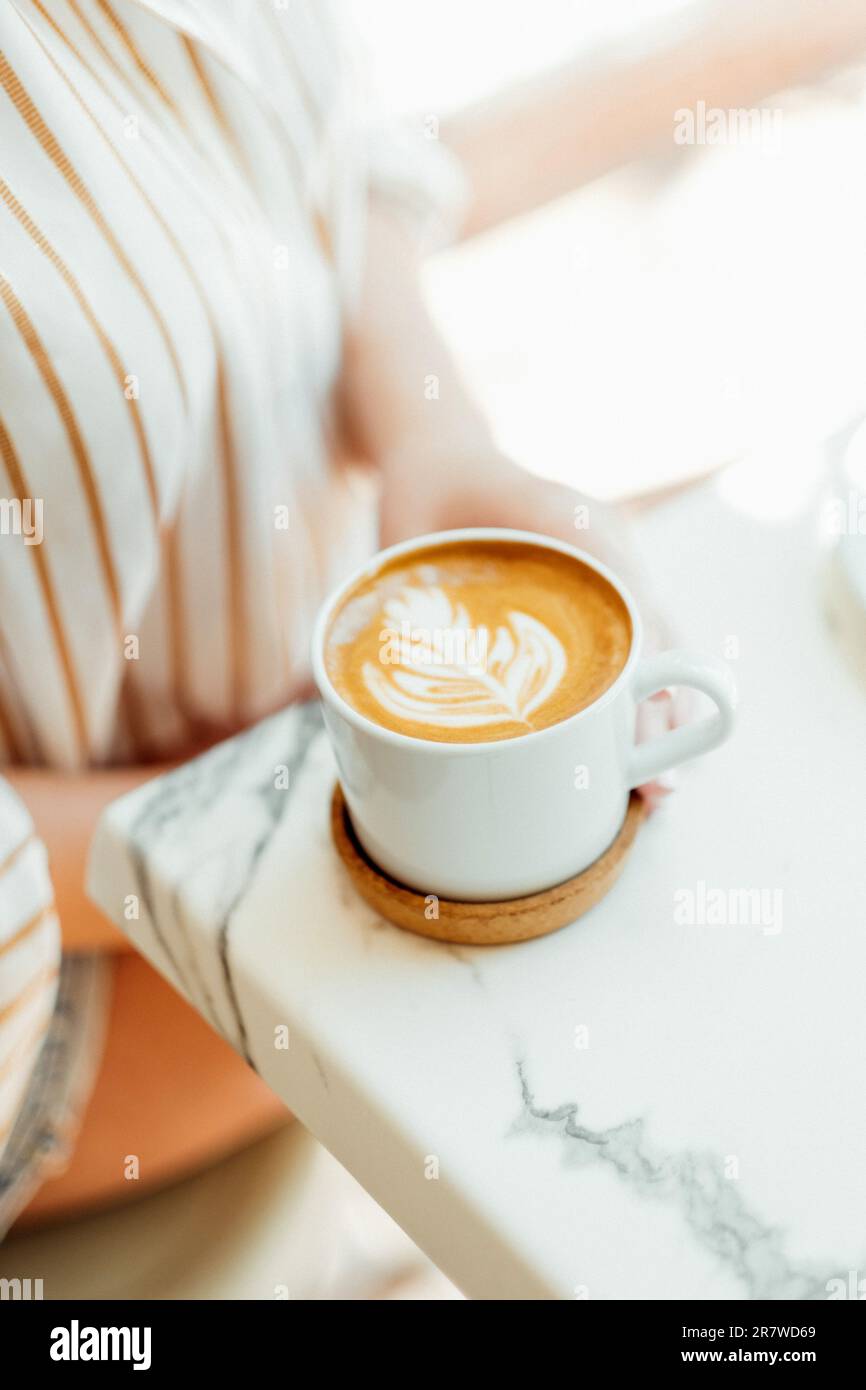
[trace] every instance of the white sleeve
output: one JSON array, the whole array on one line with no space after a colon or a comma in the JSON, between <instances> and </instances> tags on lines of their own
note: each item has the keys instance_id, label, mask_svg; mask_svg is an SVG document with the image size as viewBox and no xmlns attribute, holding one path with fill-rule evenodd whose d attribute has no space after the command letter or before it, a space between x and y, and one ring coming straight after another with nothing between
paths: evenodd
<instances>
[{"instance_id":1,"label":"white sleeve","mask_svg":"<svg viewBox=\"0 0 866 1390\"><path fill-rule=\"evenodd\" d=\"M454 240L468 201L466 180L458 160L439 140L438 122L435 115L371 128L368 139L368 185L371 198L385 200L404 221L423 252L436 250Z\"/></svg>"}]
</instances>

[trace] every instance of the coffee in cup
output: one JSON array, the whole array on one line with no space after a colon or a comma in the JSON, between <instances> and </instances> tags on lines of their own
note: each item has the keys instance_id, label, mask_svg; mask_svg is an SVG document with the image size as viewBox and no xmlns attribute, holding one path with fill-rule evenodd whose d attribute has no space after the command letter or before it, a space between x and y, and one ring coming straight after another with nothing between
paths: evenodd
<instances>
[{"instance_id":1,"label":"coffee in cup","mask_svg":"<svg viewBox=\"0 0 866 1390\"><path fill-rule=\"evenodd\" d=\"M554 538L506 529L476 528L407 540L370 561L328 599L317 620L312 646L313 670L343 792L357 839L370 859L395 880L427 895L466 901L492 901L532 895L582 872L611 845L624 821L631 789L723 743L733 727L736 692L727 664L713 655L677 650L643 656L638 608L617 576L596 559ZM635 740L637 704L669 686L690 686L710 697L714 713L639 744Z\"/></svg>"},{"instance_id":2,"label":"coffee in cup","mask_svg":"<svg viewBox=\"0 0 866 1390\"><path fill-rule=\"evenodd\" d=\"M491 742L519 737L563 721L595 702L616 680L628 660L633 636L629 610L615 586L572 552L496 538L440 543L394 556L350 589L332 617L325 639L325 667L333 687L351 707L377 725L409 737L448 743Z\"/></svg>"}]
</instances>

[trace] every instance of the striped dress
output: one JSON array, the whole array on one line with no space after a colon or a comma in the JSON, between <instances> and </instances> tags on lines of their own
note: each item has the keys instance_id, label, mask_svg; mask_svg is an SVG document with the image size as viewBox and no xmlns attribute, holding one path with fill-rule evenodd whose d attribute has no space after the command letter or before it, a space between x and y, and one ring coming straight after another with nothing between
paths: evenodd
<instances>
[{"instance_id":1,"label":"striped dress","mask_svg":"<svg viewBox=\"0 0 866 1390\"><path fill-rule=\"evenodd\" d=\"M339 460L333 406L343 326L356 298L361 264L365 200L371 188L421 210L438 202L442 176L410 175L392 150L380 159L357 118L351 72L326 4L313 0L0 0L0 761L67 769L166 757L243 725L286 702L306 682L310 622L324 593L372 544L372 527ZM60 933L43 848L17 797L0 781L0 1151L12 1133L55 1002Z\"/></svg>"}]
</instances>

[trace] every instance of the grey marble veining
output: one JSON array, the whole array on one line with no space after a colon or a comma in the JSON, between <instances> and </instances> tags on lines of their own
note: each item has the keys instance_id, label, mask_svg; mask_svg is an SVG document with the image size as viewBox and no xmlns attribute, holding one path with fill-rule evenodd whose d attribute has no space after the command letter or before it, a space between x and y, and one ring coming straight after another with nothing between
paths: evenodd
<instances>
[{"instance_id":1,"label":"grey marble veining","mask_svg":"<svg viewBox=\"0 0 866 1390\"><path fill-rule=\"evenodd\" d=\"M593 1129L580 1122L580 1105L569 1101L551 1109L535 1104L528 1081L526 1064L517 1063L523 1104L513 1132L533 1131L561 1144L565 1166L578 1170L592 1164L609 1164L622 1182L646 1200L664 1202L677 1210L697 1242L721 1265L729 1269L749 1299L792 1300L826 1299L828 1283L837 1273L837 1268L810 1263L796 1264L785 1252L786 1231L767 1225L748 1205L737 1183L725 1179L722 1156L711 1152L657 1152L649 1142L643 1118L627 1119L607 1129Z\"/></svg>"},{"instance_id":2,"label":"grey marble veining","mask_svg":"<svg viewBox=\"0 0 866 1390\"><path fill-rule=\"evenodd\" d=\"M128 847L135 881L129 890L139 895L150 927L176 979L211 1024L252 1064L244 1019L238 1005L231 967L233 913L247 890L259 860L270 841L291 796L297 774L323 722L317 700L277 714L146 787L128 829ZM156 910L152 878L165 850L182 846L185 869L190 874L210 869L230 851L231 873L216 876L218 890L211 905L213 937L221 969L222 987L220 1000L201 974L184 905L182 883L169 892L167 902ZM213 810L218 804L227 808L221 834L214 833Z\"/></svg>"}]
</instances>

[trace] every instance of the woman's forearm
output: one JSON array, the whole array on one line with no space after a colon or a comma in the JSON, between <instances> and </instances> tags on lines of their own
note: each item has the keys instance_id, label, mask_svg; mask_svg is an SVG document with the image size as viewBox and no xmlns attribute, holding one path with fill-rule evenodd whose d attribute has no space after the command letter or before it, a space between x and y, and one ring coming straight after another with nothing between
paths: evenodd
<instances>
[{"instance_id":1,"label":"woman's forearm","mask_svg":"<svg viewBox=\"0 0 866 1390\"><path fill-rule=\"evenodd\" d=\"M384 545L415 534L446 528L467 490L491 499L516 470L498 451L488 422L464 381L451 353L431 319L421 289L418 261L403 229L384 208L372 207L370 215L364 287L359 313L348 329L343 378L343 395L348 433L353 448L373 464L381 483L381 538Z\"/></svg>"},{"instance_id":2,"label":"woman's forearm","mask_svg":"<svg viewBox=\"0 0 866 1390\"><path fill-rule=\"evenodd\" d=\"M4 770L3 775L25 804L33 820L36 833L46 846L56 903L60 919L64 950L128 949L127 940L98 910L85 895L84 879L91 839L101 813L110 802L168 768L151 765L67 774L46 770L11 767Z\"/></svg>"},{"instance_id":3,"label":"woman's forearm","mask_svg":"<svg viewBox=\"0 0 866 1390\"><path fill-rule=\"evenodd\" d=\"M433 323L422 295L418 258L406 232L389 210L373 201L368 220L363 290L357 314L347 327L343 373L343 399L351 441L365 457L381 468L407 448L426 441L432 454L489 447L491 430L462 380L451 353Z\"/></svg>"},{"instance_id":4,"label":"woman's forearm","mask_svg":"<svg viewBox=\"0 0 866 1390\"><path fill-rule=\"evenodd\" d=\"M703 100L708 107L748 108L771 94L809 80L859 57L866 49L866 7L859 0L708 0L642 29L633 44L619 43L587 59L582 58L444 121L441 135L458 156L468 177L472 198L463 231L468 236L564 195L620 165L649 154L676 151L673 136L675 112Z\"/></svg>"}]
</instances>

